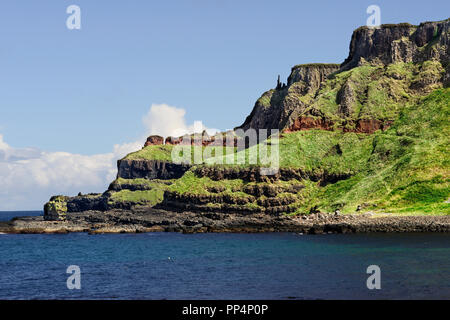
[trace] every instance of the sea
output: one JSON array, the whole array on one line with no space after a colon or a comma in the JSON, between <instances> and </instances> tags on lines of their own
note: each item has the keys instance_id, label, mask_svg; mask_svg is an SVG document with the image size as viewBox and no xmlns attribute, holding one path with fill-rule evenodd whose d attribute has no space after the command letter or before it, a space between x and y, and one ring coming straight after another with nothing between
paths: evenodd
<instances>
[{"instance_id":1,"label":"sea","mask_svg":"<svg viewBox=\"0 0 450 320\"><path fill-rule=\"evenodd\" d=\"M71 233L50 235L36 234L0 234L0 299L225 299L287 299L450 299L450 235L425 233L421 234L342 234L308 235L289 233L236 234L230 233L183 234L177 233L104 234ZM0 220L8 220L15 216L39 215L43 212L0 212Z\"/></svg>"}]
</instances>

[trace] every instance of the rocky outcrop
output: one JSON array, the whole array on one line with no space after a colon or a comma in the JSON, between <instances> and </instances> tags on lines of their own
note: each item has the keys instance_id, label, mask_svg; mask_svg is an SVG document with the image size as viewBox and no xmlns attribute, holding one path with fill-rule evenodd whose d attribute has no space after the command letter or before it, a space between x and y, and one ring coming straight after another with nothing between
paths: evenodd
<instances>
[{"instance_id":1,"label":"rocky outcrop","mask_svg":"<svg viewBox=\"0 0 450 320\"><path fill-rule=\"evenodd\" d=\"M287 86L291 86L293 84L300 81L303 85L299 93L305 94L313 92L319 88L322 82L326 80L328 76L339 70L340 65L338 64L313 63L315 64L305 64L297 65L293 67L287 81Z\"/></svg>"},{"instance_id":2,"label":"rocky outcrop","mask_svg":"<svg viewBox=\"0 0 450 320\"><path fill-rule=\"evenodd\" d=\"M388 129L392 123L392 121L382 121L375 119L361 119L356 121L356 128L354 129L343 128L344 132L369 133L368 134L374 133L375 131Z\"/></svg>"},{"instance_id":3,"label":"rocky outcrop","mask_svg":"<svg viewBox=\"0 0 450 320\"><path fill-rule=\"evenodd\" d=\"M367 62L374 63L389 64L399 62L422 62L428 60L438 60L444 62L449 61L450 55L449 49L450 25L450 19L437 22L426 22L416 26L405 23L393 25L382 25L378 28L362 27L354 31L350 45L350 52L348 57L341 66L342 70L347 70Z\"/></svg>"},{"instance_id":4,"label":"rocky outcrop","mask_svg":"<svg viewBox=\"0 0 450 320\"><path fill-rule=\"evenodd\" d=\"M321 117L315 118L308 116L301 116L293 121L293 122L288 128L283 131L287 133L289 132L305 130L314 129L329 130L333 130L334 128L334 123L332 120L326 119Z\"/></svg>"},{"instance_id":5,"label":"rocky outcrop","mask_svg":"<svg viewBox=\"0 0 450 320\"><path fill-rule=\"evenodd\" d=\"M337 95L337 102L339 106L338 112L340 116L346 118L350 116L354 112L356 105L357 100L356 95L352 81L347 80L338 92Z\"/></svg>"},{"instance_id":6,"label":"rocky outcrop","mask_svg":"<svg viewBox=\"0 0 450 320\"><path fill-rule=\"evenodd\" d=\"M408 24L385 25L375 29L363 27L354 32L350 46L350 54L343 64L307 64L293 67L285 85L278 77L276 88L266 92L258 99L251 113L238 129L279 129L285 132L315 129L371 134L388 128L408 104L421 98L432 91L450 85L448 36L449 38L449 20L412 26ZM293 164L307 169L283 167L274 175L261 174L261 168L256 166L196 166L194 170L189 164L172 164L166 152L172 148L158 147L164 145L238 146L244 139L235 132L230 132L226 135L209 136L205 131L200 135L181 137L164 137L155 135L148 137L144 147L158 146L144 150L145 155L139 155L118 161L118 178L105 193L84 195L73 197L55 196L44 207L44 219L60 222L75 216L67 213L95 211L109 212L113 209L123 209L134 213L137 206L152 206L179 214L174 218L176 226L164 226L163 231L184 230L202 223L206 231L223 230L237 230L255 227L272 229L271 224L276 224L275 217L301 209L307 203L306 212L318 214L318 206L307 198L309 188L302 194L303 185L321 187L347 179L357 174L360 169L344 165L337 170L321 164L314 166ZM171 180L181 178L190 168L197 177L207 177L214 181L209 187L197 182L205 189L179 187ZM89 224L108 220L104 223L138 224L143 228L156 226L147 221L142 224L126 213L110 219L96 214L87 217ZM332 225L334 226L311 226L308 232L315 233L346 230L353 227ZM334 142L326 155L347 155L349 150L341 148L341 142ZM202 218L218 216L231 224L218 226ZM261 214L263 220L252 223L246 220L248 216L257 217ZM240 180L235 184L228 184L224 180ZM190 219L183 216L186 211L192 214ZM144 160L153 157L166 160ZM173 188L167 187L173 182ZM292 153L299 152L293 148ZM367 138L359 136L360 140Z\"/></svg>"},{"instance_id":7,"label":"rocky outcrop","mask_svg":"<svg viewBox=\"0 0 450 320\"><path fill-rule=\"evenodd\" d=\"M299 100L299 97L315 92L320 86L323 81L330 75L339 70L339 64L306 64L304 65L298 65L292 68L288 81L287 86L267 91L257 101L251 113L240 127L236 127L245 130L250 128L257 129L282 129L290 125L291 120L296 117L307 107L306 103Z\"/></svg>"},{"instance_id":8,"label":"rocky outcrop","mask_svg":"<svg viewBox=\"0 0 450 320\"><path fill-rule=\"evenodd\" d=\"M103 211L108 210L108 199L106 195L102 194L87 194L89 195L84 195L73 197L67 198L67 212L81 212L85 211L94 210Z\"/></svg>"},{"instance_id":9,"label":"rocky outcrop","mask_svg":"<svg viewBox=\"0 0 450 320\"><path fill-rule=\"evenodd\" d=\"M191 166L187 164L177 164L170 162L166 161L154 160L133 160L123 159L118 161L118 173L117 177L127 179L135 179L140 178L152 180L153 179L176 179L181 177Z\"/></svg>"},{"instance_id":10,"label":"rocky outcrop","mask_svg":"<svg viewBox=\"0 0 450 320\"><path fill-rule=\"evenodd\" d=\"M342 180L348 179L351 175L351 173L332 174L325 171L315 172L310 172L294 168L280 168L276 174L272 175L267 175L261 174L261 168L256 166L244 168L235 167L213 166L200 166L194 169L194 173L199 177L207 177L213 180L218 181L225 179L229 180L240 179L247 182L265 182L269 183L280 180L284 181L297 180L310 180L315 182L319 182L322 186Z\"/></svg>"},{"instance_id":11,"label":"rocky outcrop","mask_svg":"<svg viewBox=\"0 0 450 320\"><path fill-rule=\"evenodd\" d=\"M379 130L383 131L388 129L391 125L393 121L385 121L374 119L359 119L355 121L348 120L343 122L339 125L337 125L331 120L321 117L316 118L307 116L303 116L294 120L293 124L283 131L287 133L297 131L316 129L331 131L336 130L341 130L344 132L351 132L360 133L371 134Z\"/></svg>"},{"instance_id":12,"label":"rocky outcrop","mask_svg":"<svg viewBox=\"0 0 450 320\"><path fill-rule=\"evenodd\" d=\"M194 134L177 137L170 136L166 138L165 143L167 145L186 145L209 146L213 146L236 147L238 144L240 139L234 131L223 132L215 135L211 136L205 131L201 134Z\"/></svg>"},{"instance_id":13,"label":"rocky outcrop","mask_svg":"<svg viewBox=\"0 0 450 320\"><path fill-rule=\"evenodd\" d=\"M62 196L55 196L51 197L49 201L44 206L44 219L48 221L54 221L65 220L68 213L88 211L91 210L96 210L103 211L108 210L107 197L102 194L89 194L85 195L79 195L74 197Z\"/></svg>"},{"instance_id":14,"label":"rocky outcrop","mask_svg":"<svg viewBox=\"0 0 450 320\"><path fill-rule=\"evenodd\" d=\"M153 208L142 207L131 210L113 210L106 212L90 211L68 215L67 219L63 221L46 221L41 217L28 217L16 218L9 222L0 222L0 233L50 233L87 232L91 234L112 233L168 232L198 233L209 232L293 232L305 234L392 232L450 232L450 216L433 216L373 217L369 214L365 215L346 215L319 213L303 216L273 215L262 213L252 213L248 214L212 212L199 212L185 211L181 214L176 211L170 211Z\"/></svg>"},{"instance_id":15,"label":"rocky outcrop","mask_svg":"<svg viewBox=\"0 0 450 320\"><path fill-rule=\"evenodd\" d=\"M174 137L170 136L165 139L165 144L168 145L176 145L181 143L182 141L182 137Z\"/></svg>"},{"instance_id":16,"label":"rocky outcrop","mask_svg":"<svg viewBox=\"0 0 450 320\"><path fill-rule=\"evenodd\" d=\"M49 202L47 202L44 206L44 220L49 221L62 221L66 219L66 215L68 210L67 205L67 201L68 197L59 195L60 196L54 196L50 198Z\"/></svg>"},{"instance_id":17,"label":"rocky outcrop","mask_svg":"<svg viewBox=\"0 0 450 320\"><path fill-rule=\"evenodd\" d=\"M333 89L337 90L336 101L318 102L322 95L321 89L325 82L329 82L336 76L344 71L367 64L376 65L388 65L394 63L407 62L420 63L426 61L439 61L445 68L443 75L424 72L414 80L409 89L422 93L428 93L440 83L447 87L450 82L449 68L450 58L449 50L450 24L450 19L438 22L426 22L416 26L408 24L383 25L378 28L362 27L354 31L351 39L349 56L341 65L333 64L308 64L295 66L291 71L286 85L280 85L280 80L275 88L264 93L256 102L250 114L239 128L246 130L250 128L257 129L275 129L291 131L297 130L316 129L331 130L336 122L340 122L342 127L347 121L354 124L353 129L346 129L355 132L371 133L383 127L385 122L392 119L374 117L370 119L358 116L359 107L365 104L369 88L359 88L359 93L355 88L361 83L354 83L351 79L347 79L336 87L330 86L329 91L323 94L333 95ZM333 115L333 121L322 118L321 110L325 102L325 109L335 102L339 107ZM391 92L387 95L394 100L402 99ZM377 79L375 74L373 80ZM386 87L390 84L384 83Z\"/></svg>"},{"instance_id":18,"label":"rocky outcrop","mask_svg":"<svg viewBox=\"0 0 450 320\"><path fill-rule=\"evenodd\" d=\"M443 79L444 85L444 87L449 87L450 85L450 62L447 62L446 67L445 74Z\"/></svg>"},{"instance_id":19,"label":"rocky outcrop","mask_svg":"<svg viewBox=\"0 0 450 320\"><path fill-rule=\"evenodd\" d=\"M152 145L160 145L164 144L164 138L161 136L157 135L153 135L148 137L144 145L144 147L146 147Z\"/></svg>"}]
</instances>

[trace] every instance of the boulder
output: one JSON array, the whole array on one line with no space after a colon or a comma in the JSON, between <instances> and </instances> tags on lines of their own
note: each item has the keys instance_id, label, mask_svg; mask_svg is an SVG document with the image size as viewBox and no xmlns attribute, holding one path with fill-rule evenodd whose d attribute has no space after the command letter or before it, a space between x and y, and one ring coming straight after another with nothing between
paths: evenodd
<instances>
[{"instance_id":1,"label":"boulder","mask_svg":"<svg viewBox=\"0 0 450 320\"><path fill-rule=\"evenodd\" d=\"M145 147L152 145L160 145L164 144L164 138L162 136L156 135L151 135L153 136L149 136L146 141L144 147Z\"/></svg>"}]
</instances>

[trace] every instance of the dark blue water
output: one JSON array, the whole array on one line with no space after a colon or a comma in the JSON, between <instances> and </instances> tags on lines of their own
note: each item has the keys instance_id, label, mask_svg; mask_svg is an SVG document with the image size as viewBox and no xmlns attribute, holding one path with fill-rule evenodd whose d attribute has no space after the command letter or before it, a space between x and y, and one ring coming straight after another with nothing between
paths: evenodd
<instances>
[{"instance_id":1,"label":"dark blue water","mask_svg":"<svg viewBox=\"0 0 450 320\"><path fill-rule=\"evenodd\" d=\"M43 212L41 211L19 211L21 212L15 211L0 211L0 221L8 221L15 217L22 216L38 216L43 215Z\"/></svg>"},{"instance_id":2,"label":"dark blue water","mask_svg":"<svg viewBox=\"0 0 450 320\"><path fill-rule=\"evenodd\" d=\"M47 235L0 235L0 299L274 299L450 299L450 236L443 234L383 234L361 235L318 235L304 236L293 234L200 234L186 235L174 233L150 233L142 234L89 235L85 234ZM78 265L81 270L81 290L68 290L66 284L67 277L66 270L69 265ZM381 290L368 290L366 284L368 266L376 264L381 268Z\"/></svg>"}]
</instances>

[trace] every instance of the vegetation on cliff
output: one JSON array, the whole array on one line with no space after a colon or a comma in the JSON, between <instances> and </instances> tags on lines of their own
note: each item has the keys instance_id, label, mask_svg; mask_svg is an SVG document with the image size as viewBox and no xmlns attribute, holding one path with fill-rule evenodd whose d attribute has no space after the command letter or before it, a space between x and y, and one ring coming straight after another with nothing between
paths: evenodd
<instances>
[{"instance_id":1,"label":"vegetation on cliff","mask_svg":"<svg viewBox=\"0 0 450 320\"><path fill-rule=\"evenodd\" d=\"M218 180L196 174L200 170L191 169L182 178L172 181L170 186L156 187L154 193L134 191L127 191L125 201L136 200L136 203L144 203L140 197L148 197L148 203L162 202L164 191L169 191L183 197L178 200L195 202L195 196L212 196L204 201L213 209L223 209L220 204L227 203L220 199L215 202L212 198L218 196L235 198L227 202L234 202L244 210L258 210L262 211L266 208L284 206L287 212L305 214L315 210L353 212L359 207L361 211L373 211L415 214L450 214L450 204L446 202L450 193L449 184L450 163L448 158L449 136L450 88L434 89L430 95L410 101L403 106L399 105L398 116L389 129L371 134L345 132L341 130L329 131L319 129L284 133L279 142L280 152L280 168L287 168L306 173L309 178L317 177L326 173L328 177L349 177L333 183L314 181L310 179L290 179L286 181L279 179L268 184L278 191L271 195L246 193L255 185L263 189L267 182L223 178ZM292 185L303 185L294 192L282 192ZM389 71L404 72L406 66L394 66ZM236 170L245 170L245 166L222 165L221 167L240 167ZM288 194L293 196L287 201L277 201ZM270 206L271 201L279 206ZM248 153L250 149L241 152Z\"/></svg>"},{"instance_id":2,"label":"vegetation on cliff","mask_svg":"<svg viewBox=\"0 0 450 320\"><path fill-rule=\"evenodd\" d=\"M448 154L450 139L449 36L449 20L415 26L404 24L383 27L377 32L364 28L356 30L352 39L349 58L341 65L331 64L306 64L293 67L287 84L265 92L258 100L241 128L267 129L276 128L282 130L279 146L279 173L274 176L263 176L258 173L262 163L251 164L214 164L219 156L219 163L229 163L226 159L239 157L237 148L202 146L202 154L209 154L202 164L183 168L175 178L172 160L173 145L150 145L125 157L126 165L140 162L133 174L128 171L126 180L120 173L107 192L88 202L97 208L128 208L141 205L150 206L161 205L172 209L208 212L259 212L271 214L304 214L339 211L345 213L372 212L414 215L423 214L450 215L450 160ZM82 199L54 198L46 206L49 212L75 210ZM146 170L170 170L159 178L149 180ZM247 160L251 151L261 145L254 145L241 152ZM223 154L232 151L230 156L214 154L215 148L223 148ZM259 143L273 143L270 139Z\"/></svg>"}]
</instances>

